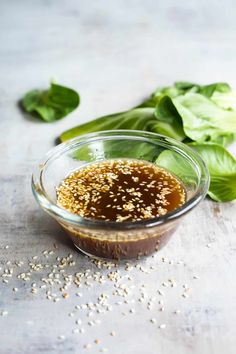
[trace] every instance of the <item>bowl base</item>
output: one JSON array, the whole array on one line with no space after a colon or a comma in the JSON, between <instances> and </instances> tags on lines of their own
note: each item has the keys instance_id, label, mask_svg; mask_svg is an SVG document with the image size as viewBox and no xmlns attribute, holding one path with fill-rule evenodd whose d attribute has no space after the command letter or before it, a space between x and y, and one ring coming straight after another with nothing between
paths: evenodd
<instances>
[{"instance_id":1,"label":"bowl base","mask_svg":"<svg viewBox=\"0 0 236 354\"><path fill-rule=\"evenodd\" d=\"M114 258L110 258L100 257L89 253L80 248L79 246L74 243L73 244L77 251L83 254L83 255L95 260L107 262L123 263L125 263L128 261L136 261L147 258L159 252L159 249L158 249L147 255L141 255L134 258L135 257L129 258L118 258L120 259Z\"/></svg>"},{"instance_id":2,"label":"bowl base","mask_svg":"<svg viewBox=\"0 0 236 354\"><path fill-rule=\"evenodd\" d=\"M78 251L84 255L89 257L90 258L97 260L106 261L115 261L115 260L102 257L96 256L87 252L82 249L77 245L74 243L73 243L77 251Z\"/></svg>"}]
</instances>

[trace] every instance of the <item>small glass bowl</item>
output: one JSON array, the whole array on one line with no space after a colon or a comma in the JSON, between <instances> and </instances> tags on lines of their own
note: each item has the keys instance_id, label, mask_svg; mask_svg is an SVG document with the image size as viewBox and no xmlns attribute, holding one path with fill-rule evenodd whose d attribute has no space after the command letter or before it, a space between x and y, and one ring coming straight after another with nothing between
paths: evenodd
<instances>
[{"instance_id":1,"label":"small glass bowl","mask_svg":"<svg viewBox=\"0 0 236 354\"><path fill-rule=\"evenodd\" d=\"M206 167L200 156L192 149L184 144L165 136L147 132L127 130L117 130L115 131L105 131L84 135L61 144L49 151L35 169L32 178L32 189L35 197L40 206L61 224L68 234L77 248L84 253L97 258L122 259L135 258L148 255L161 248L169 239L178 225L182 217L199 203L206 195L209 185L209 175ZM111 159L124 159L133 159L151 162L167 169L181 180L186 190L186 202L179 208L163 216L135 222L116 222L88 219L71 213L57 205L56 198L56 189L64 178L71 172L91 163Z\"/></svg>"}]
</instances>

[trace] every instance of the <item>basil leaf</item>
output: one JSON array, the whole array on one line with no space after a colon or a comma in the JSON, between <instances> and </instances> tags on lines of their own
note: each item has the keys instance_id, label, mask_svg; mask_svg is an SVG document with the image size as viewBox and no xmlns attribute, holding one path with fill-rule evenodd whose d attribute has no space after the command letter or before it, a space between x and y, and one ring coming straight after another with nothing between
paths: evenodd
<instances>
[{"instance_id":1,"label":"basil leaf","mask_svg":"<svg viewBox=\"0 0 236 354\"><path fill-rule=\"evenodd\" d=\"M227 142L232 139L232 134L236 134L236 111L231 111L223 109L210 100L202 95L193 93L187 93L172 100L178 112L182 119L185 133L192 140L200 142L209 141L213 142L222 140Z\"/></svg>"},{"instance_id":2,"label":"basil leaf","mask_svg":"<svg viewBox=\"0 0 236 354\"><path fill-rule=\"evenodd\" d=\"M222 146L215 144L205 143L201 144L193 143L189 145L196 150L201 156L208 168L210 175L210 185L208 193L211 198L216 201L221 202L231 201L236 199L236 161L232 155Z\"/></svg>"},{"instance_id":3,"label":"basil leaf","mask_svg":"<svg viewBox=\"0 0 236 354\"><path fill-rule=\"evenodd\" d=\"M27 112L36 114L38 117L45 121L50 122L63 118L78 107L80 100L79 96L77 92L69 88L59 85L52 83L50 89L46 91L34 90L29 92L23 97L22 101L22 105L25 111Z\"/></svg>"}]
</instances>

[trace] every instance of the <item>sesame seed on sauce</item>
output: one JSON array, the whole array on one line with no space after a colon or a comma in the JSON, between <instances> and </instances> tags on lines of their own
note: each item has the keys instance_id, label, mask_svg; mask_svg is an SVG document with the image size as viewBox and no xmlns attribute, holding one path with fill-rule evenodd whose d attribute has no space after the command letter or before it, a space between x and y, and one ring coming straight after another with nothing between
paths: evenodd
<instances>
[{"instance_id":1,"label":"sesame seed on sauce","mask_svg":"<svg viewBox=\"0 0 236 354\"><path fill-rule=\"evenodd\" d=\"M145 161L120 159L118 160L107 160L97 163L90 164L73 172L61 182L57 189L57 201L58 205L72 213L79 215L83 217L109 221L124 222L129 222L156 218L176 209L185 203L186 195L185 190L181 182L168 171L151 163Z\"/></svg>"}]
</instances>

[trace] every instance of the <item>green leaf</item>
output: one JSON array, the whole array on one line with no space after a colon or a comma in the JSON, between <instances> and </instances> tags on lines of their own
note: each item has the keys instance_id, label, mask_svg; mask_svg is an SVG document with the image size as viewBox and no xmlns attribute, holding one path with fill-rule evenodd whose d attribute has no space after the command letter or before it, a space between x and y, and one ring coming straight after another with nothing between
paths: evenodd
<instances>
[{"instance_id":1,"label":"green leaf","mask_svg":"<svg viewBox=\"0 0 236 354\"><path fill-rule=\"evenodd\" d=\"M50 122L63 118L78 107L80 100L79 96L77 92L69 88L59 85L52 83L50 89L46 91L34 90L30 91L23 97L22 101L22 105L25 111L31 113L36 114L40 118L45 121Z\"/></svg>"},{"instance_id":2,"label":"green leaf","mask_svg":"<svg viewBox=\"0 0 236 354\"><path fill-rule=\"evenodd\" d=\"M236 112L223 109L206 97L202 95L194 93L188 93L172 100L183 122L184 131L188 137L195 141L202 142L206 141L217 142L221 139L228 142L232 140L232 134L236 134Z\"/></svg>"},{"instance_id":3,"label":"green leaf","mask_svg":"<svg viewBox=\"0 0 236 354\"><path fill-rule=\"evenodd\" d=\"M100 142L91 142L89 147L85 145L78 148L73 154L73 158L89 162L97 161L100 159L108 159L125 158L146 160L152 162L154 162L159 154L163 149L160 147L153 144L147 142L133 141L132 142L125 138L122 140L117 141L115 140L107 140Z\"/></svg>"},{"instance_id":4,"label":"green leaf","mask_svg":"<svg viewBox=\"0 0 236 354\"><path fill-rule=\"evenodd\" d=\"M193 143L188 144L199 153L207 166L210 174L210 185L208 195L214 200L220 202L233 201L236 197L236 161L232 155L223 147L217 144L205 143L202 144ZM169 170L182 180L185 185L193 185L196 181L196 173L191 167L189 163L184 160L178 153L171 151L165 149L158 157L156 161L157 164Z\"/></svg>"},{"instance_id":5,"label":"green leaf","mask_svg":"<svg viewBox=\"0 0 236 354\"><path fill-rule=\"evenodd\" d=\"M236 91L225 92L215 91L211 98L213 102L214 102L219 106L223 108L228 110L232 110L236 111Z\"/></svg>"},{"instance_id":6,"label":"green leaf","mask_svg":"<svg viewBox=\"0 0 236 354\"><path fill-rule=\"evenodd\" d=\"M165 168L175 175L183 182L186 187L189 185L196 187L196 173L194 169L188 161L178 153L173 151L167 150L163 150L165 151L161 152L156 161L157 164L162 167Z\"/></svg>"},{"instance_id":7,"label":"green leaf","mask_svg":"<svg viewBox=\"0 0 236 354\"><path fill-rule=\"evenodd\" d=\"M156 123L156 119L153 113L155 110L148 108L144 108L142 109L135 109L128 111L105 116L96 119L84 124L80 125L65 132L60 136L60 141L65 141L80 135L95 132L107 130L124 129L147 130L151 130L152 125Z\"/></svg>"},{"instance_id":8,"label":"green leaf","mask_svg":"<svg viewBox=\"0 0 236 354\"><path fill-rule=\"evenodd\" d=\"M199 86L199 90L197 92L209 98L211 98L212 97L214 93L219 92L227 92L227 93L231 90L229 85L226 83L213 83L213 84L201 86Z\"/></svg>"},{"instance_id":9,"label":"green leaf","mask_svg":"<svg viewBox=\"0 0 236 354\"><path fill-rule=\"evenodd\" d=\"M179 121L172 127L172 122L168 115L164 115L164 107L162 112L158 118L154 113L155 113L153 108L137 108L132 110L128 111L105 116L96 119L71 129L63 133L60 137L61 142L66 141L80 135L95 132L107 130L123 129L130 130L139 130L148 131L161 134L167 135L176 139L182 140L185 136L181 127L178 127Z\"/></svg>"},{"instance_id":10,"label":"green leaf","mask_svg":"<svg viewBox=\"0 0 236 354\"><path fill-rule=\"evenodd\" d=\"M172 98L176 97L179 95L184 93L184 91L174 86L169 86L165 87L161 87L159 88L148 98L140 105L136 108L146 107L150 107L155 108L160 101L164 96L168 96Z\"/></svg>"},{"instance_id":11,"label":"green leaf","mask_svg":"<svg viewBox=\"0 0 236 354\"><path fill-rule=\"evenodd\" d=\"M177 140L181 141L185 139L186 137L185 133L183 129L183 125L182 120L170 97L166 96L165 96L160 99L160 100L157 106L156 107L155 114L157 118L160 122L157 123L159 128L159 133L176 139Z\"/></svg>"},{"instance_id":12,"label":"green leaf","mask_svg":"<svg viewBox=\"0 0 236 354\"><path fill-rule=\"evenodd\" d=\"M180 81L174 83L174 85L157 88L155 92L149 97L140 105L137 107L156 107L162 97L166 95L171 98L175 98L179 96L190 92L195 93L199 93L209 98L212 97L213 94L226 93L226 97L231 90L230 86L226 83L215 83L208 85L200 85L195 83Z\"/></svg>"},{"instance_id":13,"label":"green leaf","mask_svg":"<svg viewBox=\"0 0 236 354\"><path fill-rule=\"evenodd\" d=\"M208 195L214 200L220 202L233 201L236 197L236 161L232 155L222 146L215 144L205 143L201 144L193 143L189 145L196 150L201 156L208 168L210 175L210 185Z\"/></svg>"}]
</instances>

